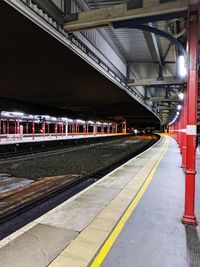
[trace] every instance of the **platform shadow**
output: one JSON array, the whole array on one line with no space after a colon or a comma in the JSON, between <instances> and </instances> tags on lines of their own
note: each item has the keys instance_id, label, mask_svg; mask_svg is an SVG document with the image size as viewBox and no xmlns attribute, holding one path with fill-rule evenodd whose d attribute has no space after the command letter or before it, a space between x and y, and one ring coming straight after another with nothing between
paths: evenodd
<instances>
[{"instance_id":1,"label":"platform shadow","mask_svg":"<svg viewBox=\"0 0 200 267\"><path fill-rule=\"evenodd\" d=\"M186 238L186 242L188 258L188 262L190 267L199 267L200 265L200 241L199 236L197 231L197 227L189 225L185 225Z\"/></svg>"}]
</instances>

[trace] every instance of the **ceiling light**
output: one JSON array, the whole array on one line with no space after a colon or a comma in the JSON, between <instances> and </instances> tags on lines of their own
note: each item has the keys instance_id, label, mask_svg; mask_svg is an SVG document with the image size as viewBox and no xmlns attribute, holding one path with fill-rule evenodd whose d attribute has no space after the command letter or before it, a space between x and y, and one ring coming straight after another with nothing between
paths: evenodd
<instances>
[{"instance_id":1,"label":"ceiling light","mask_svg":"<svg viewBox=\"0 0 200 267\"><path fill-rule=\"evenodd\" d=\"M185 57L182 55L181 54L178 58L178 75L183 78L186 76L187 72L185 61Z\"/></svg>"},{"instance_id":2,"label":"ceiling light","mask_svg":"<svg viewBox=\"0 0 200 267\"><path fill-rule=\"evenodd\" d=\"M178 96L180 100L183 100L184 98L184 94L183 93L179 93Z\"/></svg>"},{"instance_id":3,"label":"ceiling light","mask_svg":"<svg viewBox=\"0 0 200 267\"><path fill-rule=\"evenodd\" d=\"M178 105L177 108L179 111L183 108L182 107L181 105Z\"/></svg>"}]
</instances>

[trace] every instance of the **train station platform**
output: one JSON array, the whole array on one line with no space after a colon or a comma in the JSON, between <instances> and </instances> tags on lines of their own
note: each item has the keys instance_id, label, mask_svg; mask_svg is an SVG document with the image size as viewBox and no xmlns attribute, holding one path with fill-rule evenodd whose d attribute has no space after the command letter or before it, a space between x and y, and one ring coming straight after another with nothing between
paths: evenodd
<instances>
[{"instance_id":1,"label":"train station platform","mask_svg":"<svg viewBox=\"0 0 200 267\"><path fill-rule=\"evenodd\" d=\"M21 144L19 143L30 143L54 141L68 140L81 139L86 138L90 138L105 137L112 136L123 135L122 133L106 134L84 134L80 133L82 134L77 134L71 135L73 134L65 135L60 135L56 137L54 134L50 135L46 135L44 138L42 135L36 135L33 140L32 135L23 136L21 139L20 137L16 138L10 135L7 136L9 137L4 138L0 141L0 145Z\"/></svg>"},{"instance_id":2,"label":"train station platform","mask_svg":"<svg viewBox=\"0 0 200 267\"><path fill-rule=\"evenodd\" d=\"M28 225L0 241L0 267L7 267L34 267L42 267L46 266L53 267L105 266L110 267L115 266L132 267L178 267L195 267L200 266L200 244L199 240L200 230L199 226L185 226L180 222L184 207L184 174L181 168L181 158L177 144L172 138L163 136L155 145L110 173L97 182ZM197 218L200 218L200 207L199 202L200 184L197 178ZM197 161L200 168L199 155Z\"/></svg>"}]
</instances>

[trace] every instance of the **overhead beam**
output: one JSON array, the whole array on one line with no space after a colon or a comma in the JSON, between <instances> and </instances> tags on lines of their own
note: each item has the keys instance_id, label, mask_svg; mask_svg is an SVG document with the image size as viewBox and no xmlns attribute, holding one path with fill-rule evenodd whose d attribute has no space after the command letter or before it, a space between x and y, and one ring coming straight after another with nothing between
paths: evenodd
<instances>
[{"instance_id":1,"label":"overhead beam","mask_svg":"<svg viewBox=\"0 0 200 267\"><path fill-rule=\"evenodd\" d=\"M118 21L132 19L137 19L138 22L139 23L143 23L139 20L146 18L144 23L155 21L164 20L167 14L168 19L174 18L173 12L178 16L178 13L188 10L189 0L180 0L162 3L158 0L144 0L142 1L129 1L126 3L117 5L113 5L108 7L83 12L75 14L65 17L64 24L64 28L67 32L71 32L94 28L107 26L112 24L113 22Z\"/></svg>"},{"instance_id":2,"label":"overhead beam","mask_svg":"<svg viewBox=\"0 0 200 267\"><path fill-rule=\"evenodd\" d=\"M162 97L149 97L145 99L147 100L157 102L163 102L161 101L166 102L177 102L182 101L177 97L172 97L168 98Z\"/></svg>"},{"instance_id":3,"label":"overhead beam","mask_svg":"<svg viewBox=\"0 0 200 267\"><path fill-rule=\"evenodd\" d=\"M162 106L157 106L156 109L163 110L171 110L178 109L176 107Z\"/></svg>"},{"instance_id":4,"label":"overhead beam","mask_svg":"<svg viewBox=\"0 0 200 267\"><path fill-rule=\"evenodd\" d=\"M165 77L161 80L159 80L155 78L146 79L136 80L134 82L127 84L130 86L145 86L162 85L172 85L183 84L184 81L183 80L175 79L175 78L171 76L172 77Z\"/></svg>"}]
</instances>

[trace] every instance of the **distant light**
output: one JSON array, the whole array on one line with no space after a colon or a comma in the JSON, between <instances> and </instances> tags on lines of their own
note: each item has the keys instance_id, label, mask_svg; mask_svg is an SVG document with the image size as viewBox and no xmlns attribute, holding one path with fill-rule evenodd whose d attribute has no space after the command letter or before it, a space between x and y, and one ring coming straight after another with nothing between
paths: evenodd
<instances>
[{"instance_id":1,"label":"distant light","mask_svg":"<svg viewBox=\"0 0 200 267\"><path fill-rule=\"evenodd\" d=\"M77 120L76 119L77 123L85 123L85 121L78 119Z\"/></svg>"},{"instance_id":2,"label":"distant light","mask_svg":"<svg viewBox=\"0 0 200 267\"><path fill-rule=\"evenodd\" d=\"M62 118L63 121L67 121L69 119L67 118Z\"/></svg>"},{"instance_id":3,"label":"distant light","mask_svg":"<svg viewBox=\"0 0 200 267\"><path fill-rule=\"evenodd\" d=\"M179 93L178 96L180 100L183 100L184 98L184 94L183 93Z\"/></svg>"},{"instance_id":4,"label":"distant light","mask_svg":"<svg viewBox=\"0 0 200 267\"><path fill-rule=\"evenodd\" d=\"M179 111L182 109L182 105L178 105L177 108Z\"/></svg>"},{"instance_id":5,"label":"distant light","mask_svg":"<svg viewBox=\"0 0 200 267\"><path fill-rule=\"evenodd\" d=\"M24 116L24 113L20 112L13 112L11 113L15 116L21 117Z\"/></svg>"},{"instance_id":6,"label":"distant light","mask_svg":"<svg viewBox=\"0 0 200 267\"><path fill-rule=\"evenodd\" d=\"M1 113L2 116L6 116L7 117L11 116L9 112L3 111Z\"/></svg>"},{"instance_id":7,"label":"distant light","mask_svg":"<svg viewBox=\"0 0 200 267\"><path fill-rule=\"evenodd\" d=\"M46 119L50 119L50 116L48 115L43 115L42 117Z\"/></svg>"},{"instance_id":8,"label":"distant light","mask_svg":"<svg viewBox=\"0 0 200 267\"><path fill-rule=\"evenodd\" d=\"M187 72L185 61L185 57L182 55L180 55L178 59L178 73L180 77L184 78L186 76Z\"/></svg>"},{"instance_id":9,"label":"distant light","mask_svg":"<svg viewBox=\"0 0 200 267\"><path fill-rule=\"evenodd\" d=\"M176 114L178 117L180 113L178 110Z\"/></svg>"}]
</instances>

